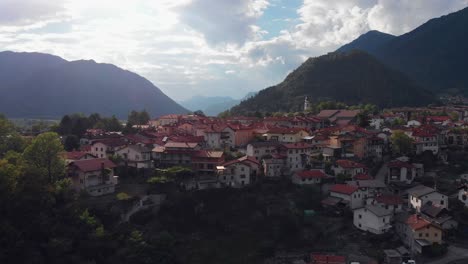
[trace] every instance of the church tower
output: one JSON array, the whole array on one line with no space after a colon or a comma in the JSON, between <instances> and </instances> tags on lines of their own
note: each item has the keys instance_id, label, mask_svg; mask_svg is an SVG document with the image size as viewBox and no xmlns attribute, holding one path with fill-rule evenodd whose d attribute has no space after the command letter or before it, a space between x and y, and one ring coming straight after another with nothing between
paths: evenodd
<instances>
[{"instance_id":1,"label":"church tower","mask_svg":"<svg viewBox=\"0 0 468 264\"><path fill-rule=\"evenodd\" d=\"M304 105L304 111L306 111L310 108L310 104L308 98L308 96L305 96Z\"/></svg>"}]
</instances>

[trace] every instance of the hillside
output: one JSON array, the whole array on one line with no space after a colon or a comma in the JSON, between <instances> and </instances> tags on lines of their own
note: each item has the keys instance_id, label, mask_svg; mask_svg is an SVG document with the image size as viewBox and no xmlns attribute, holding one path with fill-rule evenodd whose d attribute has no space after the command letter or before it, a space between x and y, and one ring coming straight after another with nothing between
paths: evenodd
<instances>
[{"instance_id":1,"label":"hillside","mask_svg":"<svg viewBox=\"0 0 468 264\"><path fill-rule=\"evenodd\" d=\"M211 97L205 96L195 96L187 100L179 102L182 106L192 111L202 110L206 115L211 116L215 116L224 111L228 110L242 101L247 99L256 95L256 92L250 92L241 99L235 99L231 97L215 96Z\"/></svg>"},{"instance_id":2,"label":"hillside","mask_svg":"<svg viewBox=\"0 0 468 264\"><path fill-rule=\"evenodd\" d=\"M431 20L412 31L403 35L385 41L378 47L373 46L372 41L366 38L362 41L364 35L337 51L343 51L350 50L347 48L350 44L354 49L358 49L366 51L374 55L386 64L393 68L403 72L426 88L430 89L436 92L444 92L450 90L457 90L468 95L468 74L465 73L468 66L468 34L466 28L468 24L468 7L457 12L438 18Z\"/></svg>"},{"instance_id":3,"label":"hillside","mask_svg":"<svg viewBox=\"0 0 468 264\"><path fill-rule=\"evenodd\" d=\"M66 114L78 112L86 114L95 112L108 116L115 115L119 118L125 119L131 110L141 110L146 109L153 117L171 113L186 113L186 109L176 103L146 79L134 73L122 69L110 64L102 64L92 61L67 61L53 55L34 53L0 52L0 112L10 117L21 118L58 118Z\"/></svg>"},{"instance_id":4,"label":"hillside","mask_svg":"<svg viewBox=\"0 0 468 264\"><path fill-rule=\"evenodd\" d=\"M433 95L414 84L408 77L401 73L390 69L370 55L364 52L355 51L347 53L332 53L316 58L310 58L297 69L290 74L282 83L259 92L257 96L244 101L232 109L233 113L241 114L257 111L267 112L280 111L295 111L302 110L305 95L313 101L333 100L353 105L363 103L372 103L381 107L412 106L425 105L435 101Z\"/></svg>"}]
</instances>

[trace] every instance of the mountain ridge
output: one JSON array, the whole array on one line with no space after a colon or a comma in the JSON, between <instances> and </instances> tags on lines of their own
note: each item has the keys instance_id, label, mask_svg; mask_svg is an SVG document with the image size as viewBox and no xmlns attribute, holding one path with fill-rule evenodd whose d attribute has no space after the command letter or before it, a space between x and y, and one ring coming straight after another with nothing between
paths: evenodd
<instances>
[{"instance_id":1,"label":"mountain ridge","mask_svg":"<svg viewBox=\"0 0 468 264\"><path fill-rule=\"evenodd\" d=\"M7 51L0 53L0 93L4 95L0 101L0 111L10 117L21 118L58 118L66 114L78 112L88 114L95 112L108 116L115 115L119 118L125 119L131 110L146 110L153 116L176 113L184 113L189 112L166 95L148 80L137 74L109 63L98 63L93 60L85 60L67 61L57 56L41 53L18 53Z\"/></svg>"}]
</instances>

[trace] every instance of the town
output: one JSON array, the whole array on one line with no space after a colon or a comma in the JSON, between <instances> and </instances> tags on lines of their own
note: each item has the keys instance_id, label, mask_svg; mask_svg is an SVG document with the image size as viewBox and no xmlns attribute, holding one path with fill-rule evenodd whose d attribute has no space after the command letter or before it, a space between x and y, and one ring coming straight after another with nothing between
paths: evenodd
<instances>
[{"instance_id":1,"label":"town","mask_svg":"<svg viewBox=\"0 0 468 264\"><path fill-rule=\"evenodd\" d=\"M79 148L66 152L67 175L71 180L73 188L96 198L119 195L129 196L125 187L129 181L129 170L147 185L162 186L170 182L174 183L179 191L189 193L213 190L247 189L264 184L272 185L287 181L299 188L312 188L321 194L315 197L317 206L303 210L300 214L312 221L320 221L318 215L341 219L354 225L348 232L393 240L392 248L380 248L379 253L371 256L356 252L347 255L340 252L312 251L304 257L285 253L283 257L315 263L376 263L416 263L448 263L452 260L468 259L466 239L468 235L468 173L465 150L468 145L468 106L444 106L438 107L393 109L370 112L364 109L324 109L315 114L305 112L296 114L259 117L231 116L223 118L207 117L200 113L185 115L166 115L134 125L129 133L125 133L92 128L85 131L79 141ZM160 198L170 199L170 190L158 188L151 193L137 193L139 204L131 213L164 203ZM159 200L141 207L141 203L155 198ZM304 111L309 108L307 97L304 103ZM131 216L124 214L127 221Z\"/></svg>"}]
</instances>

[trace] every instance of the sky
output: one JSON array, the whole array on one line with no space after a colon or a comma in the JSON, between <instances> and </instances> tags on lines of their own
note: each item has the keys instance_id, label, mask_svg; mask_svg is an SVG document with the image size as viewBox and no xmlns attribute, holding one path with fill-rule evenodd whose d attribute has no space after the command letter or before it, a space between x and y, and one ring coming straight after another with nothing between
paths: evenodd
<instances>
[{"instance_id":1,"label":"sky","mask_svg":"<svg viewBox=\"0 0 468 264\"><path fill-rule=\"evenodd\" d=\"M103 63L111 63L128 70L138 73L151 81L166 94L176 100L184 100L196 95L243 97L251 91L257 91L278 83L309 57L319 56L335 50L370 30L377 30L396 35L408 32L432 18L448 14L468 6L468 0L0 0L0 51L4 50L48 53L60 56L68 60L91 59Z\"/></svg>"}]
</instances>

